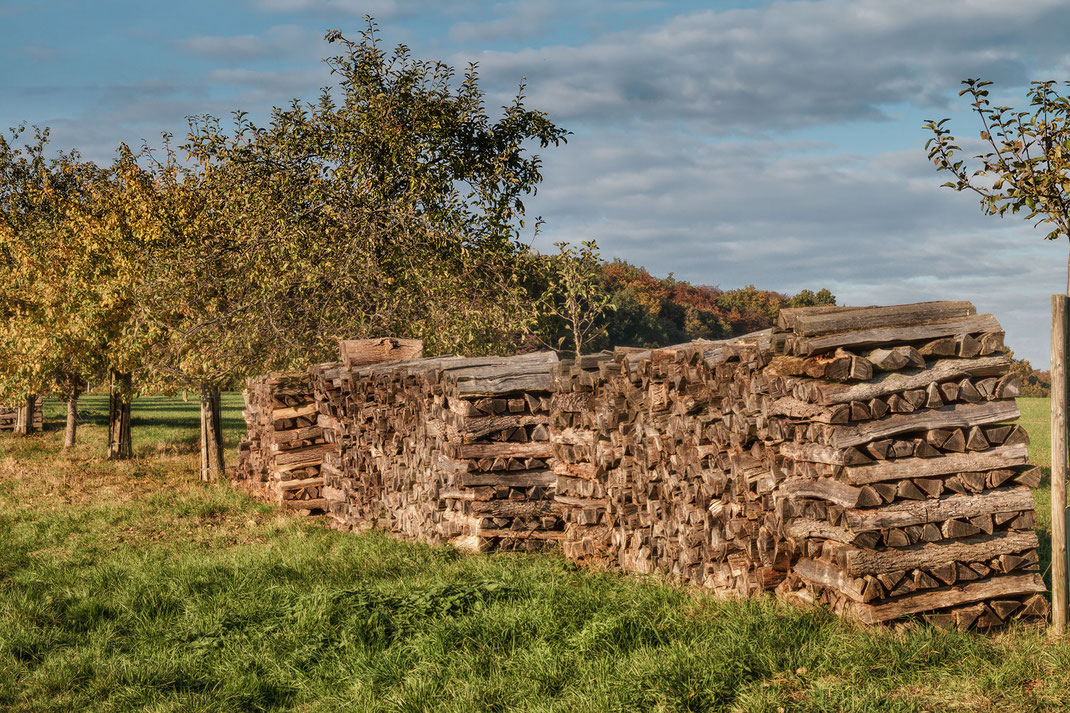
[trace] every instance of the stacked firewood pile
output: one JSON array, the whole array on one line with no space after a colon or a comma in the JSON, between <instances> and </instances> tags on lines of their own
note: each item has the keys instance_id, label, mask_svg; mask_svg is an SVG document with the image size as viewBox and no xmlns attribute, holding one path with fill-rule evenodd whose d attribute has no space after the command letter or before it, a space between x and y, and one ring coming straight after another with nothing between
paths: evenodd
<instances>
[{"instance_id":1,"label":"stacked firewood pile","mask_svg":"<svg viewBox=\"0 0 1070 713\"><path fill-rule=\"evenodd\" d=\"M619 349L612 360L599 360L597 377L574 365L557 398L564 400L568 393L582 394L591 408L586 413L554 414L560 490L586 476L591 502L579 502L566 514L569 524L565 552L570 557L602 556L609 564L628 571L669 573L681 580L728 592L747 594L780 583L791 564L786 550L775 548L775 523L766 521L771 512L772 475L755 450L755 418L746 416L756 405L749 397L750 379L772 358L768 331L723 342L698 342L655 350ZM592 393L586 395L581 384L594 381Z\"/></svg>"},{"instance_id":2,"label":"stacked firewood pile","mask_svg":"<svg viewBox=\"0 0 1070 713\"><path fill-rule=\"evenodd\" d=\"M416 397L412 390L412 374L418 367L438 363L439 359L416 359L411 361L391 362L348 368L343 365L332 365L325 375L330 377L331 384L317 391L322 413L321 420L327 430L328 438L337 448L325 458L328 511L335 525L341 529L359 530L375 527L417 537L422 530L403 527L404 517L394 510L395 502L384 502L384 487L394 487L407 477L406 463L411 462L420 423L412 402Z\"/></svg>"},{"instance_id":3,"label":"stacked firewood pile","mask_svg":"<svg viewBox=\"0 0 1070 713\"><path fill-rule=\"evenodd\" d=\"M382 407L375 402L377 390L394 370L397 363L421 358L423 350L422 341L392 338L340 341L340 361L312 366L308 371L319 416L317 422L323 430L328 446L323 454L322 470L324 481L322 492L327 513L333 525L343 530L362 529L380 524L379 489L382 483L377 470L377 455L363 445L379 437L388 438Z\"/></svg>"},{"instance_id":4,"label":"stacked firewood pile","mask_svg":"<svg viewBox=\"0 0 1070 713\"><path fill-rule=\"evenodd\" d=\"M565 555L578 560L596 557L627 571L658 571L729 594L775 589L786 596L824 603L863 622L882 622L914 614L963 627L995 627L1011 618L1043 615L1047 611L1037 561L1031 486L1039 484L1039 471L1027 466L1026 433L1016 424L1018 381L1009 371L1000 324L990 315L978 315L970 303L930 303L887 308L784 310L778 328L724 342L701 342L650 351L625 350L562 364L556 377L553 417L558 496L567 525Z\"/></svg>"},{"instance_id":5,"label":"stacked firewood pile","mask_svg":"<svg viewBox=\"0 0 1070 713\"><path fill-rule=\"evenodd\" d=\"M780 398L766 403L766 418L794 436L779 445L775 501L784 536L798 558L780 591L805 599L826 602L838 611L871 624L914 614L962 628L999 626L1011 618L1046 615L1047 607L1037 563L1034 505L1029 488L1039 484L1040 470L1028 466L1025 430L1012 423L1018 416L1019 379L1010 373L1000 325L991 315L977 315L972 304L961 302L819 312L787 310L781 318L772 386Z\"/></svg>"},{"instance_id":6,"label":"stacked firewood pile","mask_svg":"<svg viewBox=\"0 0 1070 713\"><path fill-rule=\"evenodd\" d=\"M557 476L555 499L565 526L565 537L561 544L565 557L575 561L608 564L609 530L607 516L608 499L607 494L608 474L619 466L619 449L614 447L609 435L618 412L607 383L620 376L620 368L611 351L560 362L553 372L553 394L551 402L551 442L554 454L553 470Z\"/></svg>"},{"instance_id":7,"label":"stacked firewood pile","mask_svg":"<svg viewBox=\"0 0 1070 713\"><path fill-rule=\"evenodd\" d=\"M1031 489L1039 483L1039 471L1028 466L1025 431L1016 423L1018 390L997 320L960 301L886 307L785 309L776 328L724 341L700 341L655 350L622 349L560 362L550 353L501 358L421 357L412 344L350 345L341 362L314 366L307 375L251 380L242 466L247 477L262 482L311 479L296 463L316 455L317 499L341 529L378 527L405 537L478 549L540 550L558 543L571 560L637 572L660 572L728 595L773 590L791 599L826 603L844 615L873 624L913 615L962 628L987 628L1046 613Z\"/></svg>"},{"instance_id":8,"label":"stacked firewood pile","mask_svg":"<svg viewBox=\"0 0 1070 713\"><path fill-rule=\"evenodd\" d=\"M32 402L32 410L30 406L29 398L22 407L0 405L0 432L11 431L16 432L41 431L43 420L42 397L38 396ZM28 424L22 422L27 420ZM27 424L31 428L26 428Z\"/></svg>"},{"instance_id":9,"label":"stacked firewood pile","mask_svg":"<svg viewBox=\"0 0 1070 713\"><path fill-rule=\"evenodd\" d=\"M553 499L556 476L551 472L549 435L550 373L557 360L552 352L501 358L437 357L348 369L332 366L320 367L321 407L327 414L323 422L339 452L327 459L328 510L336 525L349 530L378 525L402 536L425 541L448 541L471 549L544 549L562 536L562 524Z\"/></svg>"},{"instance_id":10,"label":"stacked firewood pile","mask_svg":"<svg viewBox=\"0 0 1070 713\"><path fill-rule=\"evenodd\" d=\"M244 417L247 425L247 436L240 441L238 462L234 479L254 491L289 508L309 513L322 511L325 506L321 491L323 483L321 468L323 456L328 447L322 429L317 423L317 409L307 374L277 374L246 380Z\"/></svg>"},{"instance_id":11,"label":"stacked firewood pile","mask_svg":"<svg viewBox=\"0 0 1070 713\"><path fill-rule=\"evenodd\" d=\"M308 370L327 447L322 460L325 508L334 526L346 530L377 527L408 538L436 542L448 541L471 549L544 549L561 538L563 525L553 496L556 477L551 469L549 436L551 371L558 361L553 353L481 358L443 357L421 359L417 341L392 340L395 349L370 348L359 342L342 343L343 361L315 366Z\"/></svg>"},{"instance_id":12,"label":"stacked firewood pile","mask_svg":"<svg viewBox=\"0 0 1070 713\"><path fill-rule=\"evenodd\" d=\"M543 352L510 357L462 359L422 373L421 386L427 416L422 448L431 448L431 477L445 508L439 530L445 539L470 549L544 550L563 538L563 523L555 496L557 477L552 470L552 448L550 442L551 373L558 361L554 352Z\"/></svg>"}]
</instances>

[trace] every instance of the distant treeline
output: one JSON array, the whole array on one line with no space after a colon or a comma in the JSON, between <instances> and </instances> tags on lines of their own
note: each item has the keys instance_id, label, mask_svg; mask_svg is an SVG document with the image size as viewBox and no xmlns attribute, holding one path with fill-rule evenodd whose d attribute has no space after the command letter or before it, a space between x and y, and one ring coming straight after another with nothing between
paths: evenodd
<instances>
[{"instance_id":1,"label":"distant treeline","mask_svg":"<svg viewBox=\"0 0 1070 713\"><path fill-rule=\"evenodd\" d=\"M662 278L654 277L647 269L618 259L601 264L598 289L609 306L599 317L599 333L584 347L585 352L617 346L657 347L699 339L719 339L768 328L773 325L781 308L836 304L836 298L828 289L804 290L792 296L778 292L758 289L753 285L727 290L717 286L697 285L670 276ZM566 336L563 330L558 339Z\"/></svg>"},{"instance_id":2,"label":"distant treeline","mask_svg":"<svg viewBox=\"0 0 1070 713\"><path fill-rule=\"evenodd\" d=\"M1012 362L1012 370L1020 376L1022 381L1022 396L1031 397L1049 397L1051 384L1049 371L1034 369L1028 360L1014 359L1011 352Z\"/></svg>"}]
</instances>

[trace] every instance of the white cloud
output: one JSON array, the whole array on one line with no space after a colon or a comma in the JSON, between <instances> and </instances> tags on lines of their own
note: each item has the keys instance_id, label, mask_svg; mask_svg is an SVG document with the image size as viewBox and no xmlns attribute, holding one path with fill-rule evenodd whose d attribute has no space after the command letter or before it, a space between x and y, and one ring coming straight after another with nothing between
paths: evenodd
<instances>
[{"instance_id":1,"label":"white cloud","mask_svg":"<svg viewBox=\"0 0 1070 713\"><path fill-rule=\"evenodd\" d=\"M367 15L383 21L410 14L426 6L435 6L434 0L255 0L255 6L262 11L295 14L299 13L340 14L360 17Z\"/></svg>"},{"instance_id":2,"label":"white cloud","mask_svg":"<svg viewBox=\"0 0 1070 713\"><path fill-rule=\"evenodd\" d=\"M1055 65L1068 56L1060 28L1070 23L1070 5L1054 0L1024 0L1013 4L959 0L924 5L913 0L822 0L818 2L778 3L754 10L702 11L677 16L647 30L606 35L578 47L558 46L461 54L460 61L478 59L488 80L509 85L523 75L529 78L532 104L565 119L603 124L608 120L664 120L699 124L703 131L728 133L818 125L830 122L886 119L887 106L904 102L928 105L943 100L964 76L982 76L1006 82L1023 82L1030 64Z\"/></svg>"},{"instance_id":3,"label":"white cloud","mask_svg":"<svg viewBox=\"0 0 1070 713\"><path fill-rule=\"evenodd\" d=\"M798 155L812 146L795 143L753 141L704 143L679 135L636 136L629 131L577 137L568 145L546 155L545 184L528 208L550 219L537 245L546 250L555 241L597 239L604 255L623 257L660 275L671 273L698 284L719 284L726 288L750 284L785 292L828 287L846 304L876 304L938 299L970 299L1002 320L1011 346L1038 365L1046 362L1045 310L1049 293L1063 290L1065 248L1047 243L1022 220L999 221L982 215L972 197L937 188L941 180L927 164L922 149L868 156L836 153Z\"/></svg>"},{"instance_id":4,"label":"white cloud","mask_svg":"<svg viewBox=\"0 0 1070 713\"><path fill-rule=\"evenodd\" d=\"M210 82L235 85L252 89L286 93L288 98L294 96L305 99L312 99L319 88L329 80L329 69L324 67L321 69L299 70L260 71L241 68L212 70L208 75Z\"/></svg>"},{"instance_id":5,"label":"white cloud","mask_svg":"<svg viewBox=\"0 0 1070 713\"><path fill-rule=\"evenodd\" d=\"M195 35L180 41L179 46L192 54L210 59L228 62L242 62L291 56L298 56L304 58L317 56L323 46L323 35L314 33L303 27L296 25L281 25L270 28L262 34L257 35L247 34L227 36L209 35Z\"/></svg>"},{"instance_id":6,"label":"white cloud","mask_svg":"<svg viewBox=\"0 0 1070 713\"><path fill-rule=\"evenodd\" d=\"M36 61L52 61L62 56L63 52L59 49L43 43L37 42L31 42L24 45L22 49L25 55Z\"/></svg>"}]
</instances>

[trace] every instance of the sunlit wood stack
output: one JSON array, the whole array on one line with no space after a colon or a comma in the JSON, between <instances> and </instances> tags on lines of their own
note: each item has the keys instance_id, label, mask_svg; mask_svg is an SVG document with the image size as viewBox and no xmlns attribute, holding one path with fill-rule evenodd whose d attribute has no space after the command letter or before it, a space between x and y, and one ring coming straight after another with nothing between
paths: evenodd
<instances>
[{"instance_id":1,"label":"sunlit wood stack","mask_svg":"<svg viewBox=\"0 0 1070 713\"><path fill-rule=\"evenodd\" d=\"M234 479L255 492L288 508L309 513L321 512L326 505L321 492L323 482L321 467L323 456L328 447L323 435L323 430L317 423L317 409L308 375L299 374L274 374L247 380L244 394L247 434L239 445L239 457Z\"/></svg>"},{"instance_id":2,"label":"sunlit wood stack","mask_svg":"<svg viewBox=\"0 0 1070 713\"><path fill-rule=\"evenodd\" d=\"M1028 466L1025 431L1017 424L1019 383L1010 368L999 323L963 301L885 307L786 309L773 329L720 342L701 341L653 350L623 349L561 362L552 353L480 358L420 358L418 343L402 340L342 344L341 362L315 366L306 374L250 380L241 466L245 478L326 509L335 525L347 529L381 528L403 537L479 549L539 550L561 543L564 555L577 562L643 573L658 572L732 596L774 589L790 599L826 603L843 615L874 624L913 615L962 628L988 628L1045 613L1032 495L1040 471Z\"/></svg>"},{"instance_id":3,"label":"sunlit wood stack","mask_svg":"<svg viewBox=\"0 0 1070 713\"><path fill-rule=\"evenodd\" d=\"M549 436L550 374L558 359L552 352L511 357L442 357L373 364L352 361L320 365L309 370L320 412L319 421L331 446L324 457L325 499L333 525L345 529L381 528L411 539L436 542L448 541L468 549L545 549L561 538L563 525L553 498L556 478L551 469Z\"/></svg>"},{"instance_id":4,"label":"sunlit wood stack","mask_svg":"<svg viewBox=\"0 0 1070 713\"><path fill-rule=\"evenodd\" d=\"M330 446L324 452L322 470L324 479L323 494L327 513L333 525L341 529L364 529L379 524L381 513L379 490L381 482L376 455L367 445L390 437L383 431L388 425L382 417L385 407L381 393L397 363L421 358L423 350L422 341L389 337L340 341L340 361L312 366L309 373L319 416L317 422Z\"/></svg>"},{"instance_id":5,"label":"sunlit wood stack","mask_svg":"<svg viewBox=\"0 0 1070 713\"><path fill-rule=\"evenodd\" d=\"M752 379L771 357L768 331L722 342L703 341L655 350L618 350L612 367L600 367L605 377L596 388L595 403L606 406L598 414L598 441L613 463L605 477L609 534L608 560L626 571L669 573L678 579L729 593L747 594L777 585L787 573L791 561L786 552L776 547L775 524L768 521L772 511L772 468L755 448L755 402L750 391Z\"/></svg>"},{"instance_id":6,"label":"sunlit wood stack","mask_svg":"<svg viewBox=\"0 0 1070 713\"><path fill-rule=\"evenodd\" d=\"M978 315L970 303L928 303L884 308L820 308L784 311L776 329L722 342L699 342L648 351L626 350L562 364L555 379L553 430L559 500L567 526L564 554L578 561L597 559L627 571L660 572L725 593L744 594L775 588L786 597L827 603L841 613L872 624L915 614L960 628L997 626L1012 618L1044 615L1046 607L1037 561L1031 488L1039 483L1039 472L1027 465L1026 432L1015 424L1019 386L1004 351L1002 327L991 315Z\"/></svg>"},{"instance_id":7,"label":"sunlit wood stack","mask_svg":"<svg viewBox=\"0 0 1070 713\"><path fill-rule=\"evenodd\" d=\"M608 559L609 538L607 485L609 473L619 465L619 450L611 444L609 433L620 412L607 384L610 379L620 376L620 367L612 351L561 361L554 370L550 436L555 458L556 487L555 500L560 509L566 535L561 544L565 556L575 561L611 566L617 563Z\"/></svg>"},{"instance_id":8,"label":"sunlit wood stack","mask_svg":"<svg viewBox=\"0 0 1070 713\"><path fill-rule=\"evenodd\" d=\"M43 420L43 399L39 396L33 401L32 410L28 408L11 407L0 405L0 432L21 430L20 418L25 418L31 421L32 431L41 431Z\"/></svg>"},{"instance_id":9,"label":"sunlit wood stack","mask_svg":"<svg viewBox=\"0 0 1070 713\"><path fill-rule=\"evenodd\" d=\"M555 545L564 535L559 505L555 501L557 476L553 473L550 437L551 374L558 360L552 351L515 356L466 359L442 364L440 368L422 372L420 381L428 404L426 432L417 434L424 448L430 448L430 473L445 508L438 529L447 540L470 549L543 550ZM418 478L423 468L412 468ZM421 466L428 458L420 457Z\"/></svg>"},{"instance_id":10,"label":"sunlit wood stack","mask_svg":"<svg viewBox=\"0 0 1070 713\"><path fill-rule=\"evenodd\" d=\"M791 575L779 588L784 595L827 603L839 612L869 624L912 615L961 628L990 628L1014 618L1042 616L1048 611L1037 563L1034 505L1029 488L1039 484L1040 472L1028 465L1026 432L1017 424L1019 383L1004 352L1002 328L992 315L978 315L970 302L948 302L864 309L784 310L774 339L779 355L767 371L776 398L762 404L766 428L786 438L778 447L776 506L784 537L797 556Z\"/></svg>"}]
</instances>

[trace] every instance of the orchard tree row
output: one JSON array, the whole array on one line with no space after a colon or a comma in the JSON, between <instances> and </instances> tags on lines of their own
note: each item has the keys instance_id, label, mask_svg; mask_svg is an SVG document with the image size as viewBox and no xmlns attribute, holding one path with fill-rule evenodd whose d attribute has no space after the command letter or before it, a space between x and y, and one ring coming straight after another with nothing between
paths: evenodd
<instances>
[{"instance_id":1,"label":"orchard tree row","mask_svg":"<svg viewBox=\"0 0 1070 713\"><path fill-rule=\"evenodd\" d=\"M530 150L560 145L568 134L542 112L525 107L523 89L494 117L487 112L474 65L461 77L445 64L414 59L404 45L387 52L371 23L357 42L329 32L326 39L341 51L325 60L337 81L313 102L292 101L259 126L241 111L228 123L211 116L192 117L184 140L165 135L158 147L121 145L107 167L50 146L48 130L16 128L0 139L0 403L17 403L38 394L56 394L68 404L66 447L76 442L78 396L91 384L110 387L108 457L131 457L130 403L136 392L190 390L200 393L202 425L201 476L213 480L223 474L219 391L238 385L245 376L302 367L333 358L339 339L392 335L421 337L429 353L499 354L542 345L579 352L620 343L726 336L768 298L778 307L788 298L748 288L732 307L732 293L656 279L624 263L603 264L592 242L543 256L525 245L525 200L541 182L541 158ZM831 301L826 292L801 294L803 300Z\"/></svg>"}]
</instances>

